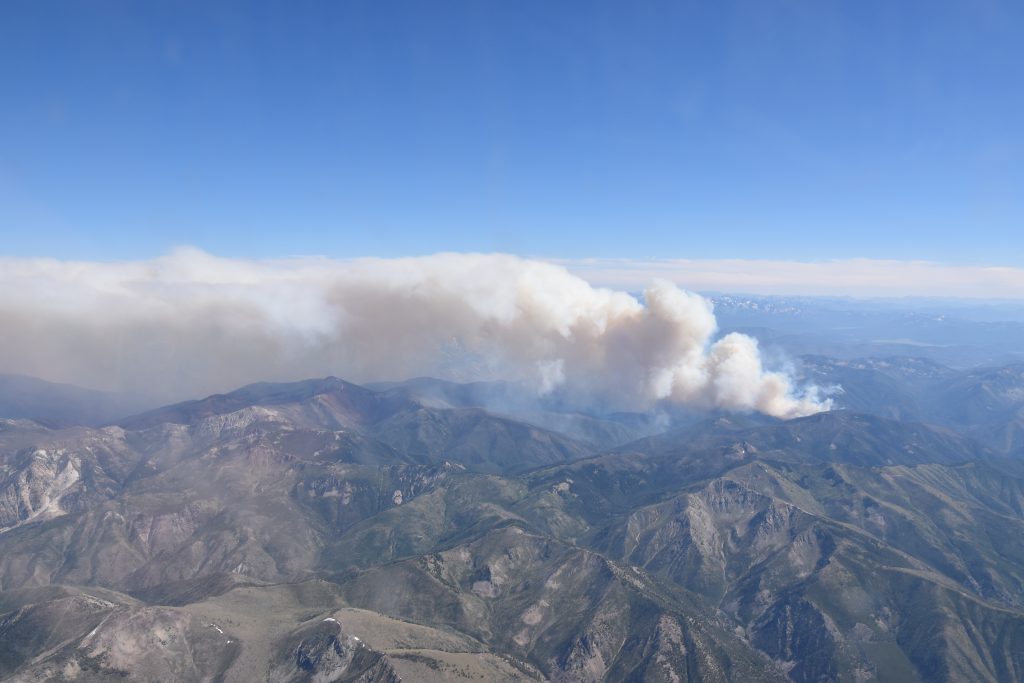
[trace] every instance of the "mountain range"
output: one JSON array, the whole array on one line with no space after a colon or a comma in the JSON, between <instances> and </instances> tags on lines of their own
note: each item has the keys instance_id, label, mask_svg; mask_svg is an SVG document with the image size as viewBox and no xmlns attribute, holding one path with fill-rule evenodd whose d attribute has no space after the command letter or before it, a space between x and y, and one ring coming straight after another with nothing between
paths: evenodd
<instances>
[{"instance_id":1,"label":"mountain range","mask_svg":"<svg viewBox=\"0 0 1024 683\"><path fill-rule=\"evenodd\" d=\"M787 421L749 415L683 414L666 409L640 415L575 409L502 383L457 384L428 379L361 387L336 378L247 386L236 391L123 416L81 390L31 381L32 392L6 391L0 407L0 577L0 677L6 680L401 681L1009 681L1024 680L1024 375L1021 365L961 370L910 357L849 359L807 355L799 364L804 377L835 389L836 410Z\"/></svg>"}]
</instances>

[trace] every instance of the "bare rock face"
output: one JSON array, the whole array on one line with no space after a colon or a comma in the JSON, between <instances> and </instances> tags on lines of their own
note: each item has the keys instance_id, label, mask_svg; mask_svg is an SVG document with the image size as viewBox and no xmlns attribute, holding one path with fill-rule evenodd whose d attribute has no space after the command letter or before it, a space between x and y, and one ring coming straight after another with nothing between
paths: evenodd
<instances>
[{"instance_id":1,"label":"bare rock face","mask_svg":"<svg viewBox=\"0 0 1024 683\"><path fill-rule=\"evenodd\" d=\"M837 642L833 634L836 628L814 605L806 601L791 603L777 602L761 616L752 629L755 634L755 643L764 651L785 665L793 681L812 681L835 680L839 677L836 655Z\"/></svg>"},{"instance_id":2,"label":"bare rock face","mask_svg":"<svg viewBox=\"0 0 1024 683\"><path fill-rule=\"evenodd\" d=\"M61 449L53 450L38 449L23 454L10 465L6 467L7 475L0 483L0 532L34 519L46 519L66 514L61 505L61 499L81 481L81 461Z\"/></svg>"},{"instance_id":3,"label":"bare rock face","mask_svg":"<svg viewBox=\"0 0 1024 683\"><path fill-rule=\"evenodd\" d=\"M35 639L34 643L20 643L25 648L19 662L15 644L14 656L1 663L18 672L11 679L19 681L45 681L58 680L97 681L114 679L136 681L172 680L177 681L216 681L230 667L238 653L238 646L230 634L212 624L205 624L189 613L175 609L129 605L86 594L74 595L25 606L0 619L0 634L16 641L28 635Z\"/></svg>"},{"instance_id":4,"label":"bare rock face","mask_svg":"<svg viewBox=\"0 0 1024 683\"><path fill-rule=\"evenodd\" d=\"M168 608L143 607L116 611L79 643L76 661L85 666L93 664L109 672L125 672L141 680L181 680L212 681L228 667L238 653L231 636L218 627L202 623L191 614Z\"/></svg>"},{"instance_id":5,"label":"bare rock face","mask_svg":"<svg viewBox=\"0 0 1024 683\"><path fill-rule=\"evenodd\" d=\"M272 683L298 683L302 682L319 683L348 682L355 683L399 683L399 678L384 655L369 648L356 637L344 635L340 622L330 616L301 626L278 643L276 661L281 663L271 669L267 680Z\"/></svg>"}]
</instances>

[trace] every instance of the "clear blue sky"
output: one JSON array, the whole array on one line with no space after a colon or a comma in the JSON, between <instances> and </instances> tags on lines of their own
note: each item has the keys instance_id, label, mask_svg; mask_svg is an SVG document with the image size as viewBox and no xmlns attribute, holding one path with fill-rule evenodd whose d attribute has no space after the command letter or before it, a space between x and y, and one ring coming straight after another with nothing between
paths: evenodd
<instances>
[{"instance_id":1,"label":"clear blue sky","mask_svg":"<svg viewBox=\"0 0 1024 683\"><path fill-rule=\"evenodd\" d=\"M69 2L6 0L0 7L0 254L110 259L149 257L186 243L226 256L392 256L450 250L498 250L550 257L924 258L952 262L1024 265L1024 3L992 1L620 2L487 1L457 2Z\"/></svg>"}]
</instances>

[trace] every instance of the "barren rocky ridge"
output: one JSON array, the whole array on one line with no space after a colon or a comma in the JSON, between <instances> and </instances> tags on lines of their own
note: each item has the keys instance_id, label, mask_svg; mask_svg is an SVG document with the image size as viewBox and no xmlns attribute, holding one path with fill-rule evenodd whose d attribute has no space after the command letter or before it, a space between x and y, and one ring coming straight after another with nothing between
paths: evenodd
<instances>
[{"instance_id":1,"label":"barren rocky ridge","mask_svg":"<svg viewBox=\"0 0 1024 683\"><path fill-rule=\"evenodd\" d=\"M265 384L90 426L19 417L0 420L0 677L12 680L151 680L396 681L400 680L713 681L1020 680L1024 673L1024 473L1016 436L1024 398L1022 374L1013 366L966 372L906 359L854 362L809 357L806 372L842 383L847 408L786 422L748 416L620 415L527 401L508 386L461 385L425 380L365 388L333 378L288 384Z\"/></svg>"}]
</instances>

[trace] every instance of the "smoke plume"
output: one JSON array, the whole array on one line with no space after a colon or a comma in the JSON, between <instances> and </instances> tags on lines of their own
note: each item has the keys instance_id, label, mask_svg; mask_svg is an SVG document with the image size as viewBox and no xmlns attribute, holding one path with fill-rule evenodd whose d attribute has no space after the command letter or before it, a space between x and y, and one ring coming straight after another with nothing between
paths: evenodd
<instances>
[{"instance_id":1,"label":"smoke plume","mask_svg":"<svg viewBox=\"0 0 1024 683\"><path fill-rule=\"evenodd\" d=\"M463 380L503 378L529 383L542 393L553 391L619 408L639 409L664 399L695 407L761 412L786 419L827 409L814 388L799 390L786 373L765 370L755 339L736 333L715 340L716 321L709 301L666 282L654 282L639 299L625 292L596 288L556 264L504 255L448 254L402 259L248 261L219 258L191 248L149 261L107 263L17 259L0 259L0 369L106 389L129 390L167 399L197 396L260 380L283 380L334 374L357 382L431 375Z\"/></svg>"}]
</instances>

